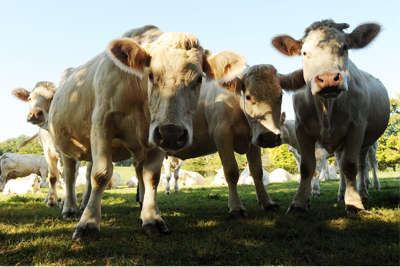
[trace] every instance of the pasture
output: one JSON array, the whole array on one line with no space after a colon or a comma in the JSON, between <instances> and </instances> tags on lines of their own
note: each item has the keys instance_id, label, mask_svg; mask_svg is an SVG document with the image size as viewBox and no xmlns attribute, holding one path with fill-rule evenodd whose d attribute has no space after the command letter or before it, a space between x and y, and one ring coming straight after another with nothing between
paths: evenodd
<instances>
[{"instance_id":1,"label":"pasture","mask_svg":"<svg viewBox=\"0 0 400 267\"><path fill-rule=\"evenodd\" d=\"M85 242L71 242L71 235L79 218L61 219L61 211L57 208L46 208L43 202L46 192L21 196L0 196L0 265L400 265L400 180L394 172L380 173L382 190L378 192L369 189L369 201L365 203L368 210L354 217L345 216L344 203L336 203L338 181L321 182L321 196L311 198L311 210L305 214L284 214L298 187L297 182L267 185L267 190L280 206L278 211L266 212L260 209L256 201L254 186L239 186L239 192L249 214L248 218L240 219L232 219L228 217L227 208L228 187L215 187L207 186L191 188L182 188L182 192L166 196L163 192L164 188L159 187L159 205L161 212L171 231L171 235L148 237L143 233L139 219L139 204L135 202L136 188L123 187L105 192L102 204L101 236ZM124 181L133 174L127 172L128 168L118 168ZM79 201L82 194L78 194Z\"/></svg>"}]
</instances>

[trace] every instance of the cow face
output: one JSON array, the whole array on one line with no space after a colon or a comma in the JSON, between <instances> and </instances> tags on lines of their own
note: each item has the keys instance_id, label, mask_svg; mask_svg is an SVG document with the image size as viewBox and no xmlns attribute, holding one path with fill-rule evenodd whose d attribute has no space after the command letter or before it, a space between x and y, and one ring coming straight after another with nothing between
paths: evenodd
<instances>
[{"instance_id":1,"label":"cow face","mask_svg":"<svg viewBox=\"0 0 400 267\"><path fill-rule=\"evenodd\" d=\"M280 129L280 124L282 97L283 90L292 91L300 89L305 85L301 70L285 75L279 74L272 65L256 65L247 69L241 78L237 78L227 83L223 83L222 86L231 91L234 91L240 95L240 106L246 117L251 131L252 138L251 142L255 145L263 147L274 147L281 144Z\"/></svg>"},{"instance_id":2,"label":"cow face","mask_svg":"<svg viewBox=\"0 0 400 267\"><path fill-rule=\"evenodd\" d=\"M56 89L53 83L45 81L43 82L38 82L35 86L33 90L29 92L28 90L21 88L14 89L12 94L21 100L29 103L29 111L27 121L38 126L43 127L47 124L49 108L54 95Z\"/></svg>"},{"instance_id":3,"label":"cow face","mask_svg":"<svg viewBox=\"0 0 400 267\"><path fill-rule=\"evenodd\" d=\"M252 134L252 143L262 147L273 147L281 145L279 124L280 120L282 97L282 91L276 69L270 65L257 65L249 68L244 74L241 80L242 81L240 106L247 118Z\"/></svg>"},{"instance_id":4,"label":"cow face","mask_svg":"<svg viewBox=\"0 0 400 267\"><path fill-rule=\"evenodd\" d=\"M160 147L166 151L176 152L192 144L193 136L193 119L195 115L200 88L207 76L223 73L225 77L242 70L245 66L243 58L239 55L232 56L231 54L221 53L214 56L209 56L199 43L196 37L191 34L179 33L164 33L153 43L140 47L133 39L125 38L116 40L111 43L108 50L108 54L115 63L129 72L148 80L147 91L150 115L149 143Z\"/></svg>"},{"instance_id":5,"label":"cow face","mask_svg":"<svg viewBox=\"0 0 400 267\"><path fill-rule=\"evenodd\" d=\"M313 95L318 95L325 98L334 97L338 96L343 91L348 90L349 71L348 49L364 47L374 39L380 30L380 26L376 24L363 24L357 27L352 33L347 34L342 31L350 26L347 24L338 24L330 20L325 20L320 22L316 22L306 29L304 38L298 41L289 36L284 35L275 37L272 42L275 47L281 52L289 56L296 55L301 55L303 59L303 68L304 78Z\"/></svg>"}]
</instances>

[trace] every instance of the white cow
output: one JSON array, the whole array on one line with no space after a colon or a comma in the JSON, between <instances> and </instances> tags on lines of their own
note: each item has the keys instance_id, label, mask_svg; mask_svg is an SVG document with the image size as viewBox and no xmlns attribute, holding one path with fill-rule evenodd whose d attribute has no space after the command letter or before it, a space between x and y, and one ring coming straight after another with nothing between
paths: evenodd
<instances>
[{"instance_id":1,"label":"white cow","mask_svg":"<svg viewBox=\"0 0 400 267\"><path fill-rule=\"evenodd\" d=\"M14 179L7 181L7 182L4 188L3 193L4 195L15 194L23 194L40 192L40 185L41 177L34 173L31 174L25 177Z\"/></svg>"},{"instance_id":2,"label":"white cow","mask_svg":"<svg viewBox=\"0 0 400 267\"><path fill-rule=\"evenodd\" d=\"M238 185L254 185L254 180L250 173L249 169L250 168L246 167L239 176ZM268 185L270 181L269 180L269 176L267 171L263 168L263 183L264 185Z\"/></svg>"},{"instance_id":3,"label":"white cow","mask_svg":"<svg viewBox=\"0 0 400 267\"><path fill-rule=\"evenodd\" d=\"M5 183L10 179L27 176L33 173L45 178L48 173L48 166L44 157L45 156L27 154L23 154L5 153L0 158L0 187L2 191Z\"/></svg>"},{"instance_id":4,"label":"white cow","mask_svg":"<svg viewBox=\"0 0 400 267\"><path fill-rule=\"evenodd\" d=\"M196 172L184 170L185 169L181 169L179 173L179 186L183 186L190 187L198 185L204 185L205 181L205 178L200 174Z\"/></svg>"},{"instance_id":5,"label":"white cow","mask_svg":"<svg viewBox=\"0 0 400 267\"><path fill-rule=\"evenodd\" d=\"M221 168L216 171L217 173L214 178L212 182L211 181L211 185L218 186L226 186L228 185L225 177L223 168Z\"/></svg>"},{"instance_id":6,"label":"white cow","mask_svg":"<svg viewBox=\"0 0 400 267\"><path fill-rule=\"evenodd\" d=\"M133 176L129 178L126 184L129 187L137 187L138 185L138 180L136 176Z\"/></svg>"},{"instance_id":7,"label":"white cow","mask_svg":"<svg viewBox=\"0 0 400 267\"><path fill-rule=\"evenodd\" d=\"M87 181L87 166L80 166L78 169L78 174L77 172L75 187L76 185L76 190L81 192L85 190L86 189ZM106 185L106 189L113 189L118 188L118 187L123 185L121 181L121 177L119 173L115 171L114 170L111 178L107 186Z\"/></svg>"},{"instance_id":8,"label":"white cow","mask_svg":"<svg viewBox=\"0 0 400 267\"><path fill-rule=\"evenodd\" d=\"M172 156L166 156L163 162L163 164L165 175L166 183L165 194L170 194L170 184L171 176L173 173L174 189L175 192L179 192L179 184L178 186L179 173L180 169L183 164L183 160L180 159Z\"/></svg>"},{"instance_id":9,"label":"white cow","mask_svg":"<svg viewBox=\"0 0 400 267\"><path fill-rule=\"evenodd\" d=\"M375 38L380 31L380 25L372 23L362 24L350 33L343 32L350 26L345 23L336 23L331 20L322 20L314 23L306 29L305 34L301 40L297 40L287 35L281 35L274 38L271 42L280 52L289 56L301 55L303 64L303 74L299 74L299 79L303 79L307 87L293 95L293 102L295 113L295 128L301 156L301 182L295 197L287 212L308 209L311 189L311 181L315 168L315 143L319 142L329 153L339 153L339 166L346 179L345 204L347 214L354 214L364 209L361 197L366 198L368 194L365 184L365 178L368 174L367 154L368 150L384 132L388 124L390 113L390 105L387 90L381 82L370 74L359 69L349 58L349 49L357 49L365 47ZM362 177L358 181L358 192L356 182L357 173Z\"/></svg>"},{"instance_id":10,"label":"white cow","mask_svg":"<svg viewBox=\"0 0 400 267\"><path fill-rule=\"evenodd\" d=\"M293 181L294 180L291 174L284 169L280 168L278 168L274 170L269 174L269 182L272 183L280 183L284 182Z\"/></svg>"}]
</instances>

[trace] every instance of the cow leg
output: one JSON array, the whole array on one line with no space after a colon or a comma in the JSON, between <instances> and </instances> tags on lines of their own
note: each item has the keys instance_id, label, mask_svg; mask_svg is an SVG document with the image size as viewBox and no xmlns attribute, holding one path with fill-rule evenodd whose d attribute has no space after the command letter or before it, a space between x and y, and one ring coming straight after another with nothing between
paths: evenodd
<instances>
[{"instance_id":1,"label":"cow leg","mask_svg":"<svg viewBox=\"0 0 400 267\"><path fill-rule=\"evenodd\" d=\"M377 175L378 163L376 159L376 148L373 147L369 149L368 153L368 157L369 165L372 171L373 177L373 179L374 189L379 191L381 188L380 182L378 177Z\"/></svg>"},{"instance_id":2,"label":"cow leg","mask_svg":"<svg viewBox=\"0 0 400 267\"><path fill-rule=\"evenodd\" d=\"M180 167L178 166L174 171L174 190L175 192L179 192L179 187L178 183L179 175Z\"/></svg>"},{"instance_id":3,"label":"cow leg","mask_svg":"<svg viewBox=\"0 0 400 267\"><path fill-rule=\"evenodd\" d=\"M314 175L311 182L311 194L314 196L320 196L320 184L318 175Z\"/></svg>"},{"instance_id":4,"label":"cow leg","mask_svg":"<svg viewBox=\"0 0 400 267\"><path fill-rule=\"evenodd\" d=\"M63 167L65 183L65 198L63 206L62 215L64 218L76 216L78 212L76 201L75 183L76 177L75 173L76 169L76 161L63 155L62 157L63 163Z\"/></svg>"},{"instance_id":5,"label":"cow leg","mask_svg":"<svg viewBox=\"0 0 400 267\"><path fill-rule=\"evenodd\" d=\"M237 163L234 155L233 142L231 133L222 131L216 131L219 135L214 137L214 138L223 168L225 177L228 184L229 194L228 202L229 214L233 217L246 217L247 213L245 208L240 198L237 190L237 186L239 175L239 171Z\"/></svg>"},{"instance_id":6,"label":"cow leg","mask_svg":"<svg viewBox=\"0 0 400 267\"><path fill-rule=\"evenodd\" d=\"M82 198L80 206L80 210L83 211L86 207L89 200L91 191L92 189L91 182L91 178L92 162L87 162L86 167L86 180L85 189Z\"/></svg>"},{"instance_id":7,"label":"cow leg","mask_svg":"<svg viewBox=\"0 0 400 267\"><path fill-rule=\"evenodd\" d=\"M358 167L358 172L359 176L358 183L358 191L363 200L368 198L368 187L365 181L369 179L368 168L367 155L368 149L362 149L360 155Z\"/></svg>"},{"instance_id":8,"label":"cow leg","mask_svg":"<svg viewBox=\"0 0 400 267\"><path fill-rule=\"evenodd\" d=\"M166 160L166 164L163 164L164 168L165 175L166 181L166 183L165 194L169 195L170 193L170 188L171 172L171 167L168 160L167 162Z\"/></svg>"},{"instance_id":9,"label":"cow leg","mask_svg":"<svg viewBox=\"0 0 400 267\"><path fill-rule=\"evenodd\" d=\"M164 158L165 153L158 149L154 149L148 153L146 159L143 163L143 169L144 195L143 204L140 217L141 217L143 230L144 230L146 234L151 235L155 234L156 232L165 233L169 232L168 228L166 224L160 215L157 203L157 189L159 182L161 170L161 166Z\"/></svg>"},{"instance_id":10,"label":"cow leg","mask_svg":"<svg viewBox=\"0 0 400 267\"><path fill-rule=\"evenodd\" d=\"M135 169L138 181L137 190L136 201L139 202L141 210L143 205L144 193L145 189L143 179L143 162L138 162L140 163L135 163Z\"/></svg>"},{"instance_id":11,"label":"cow leg","mask_svg":"<svg viewBox=\"0 0 400 267\"><path fill-rule=\"evenodd\" d=\"M344 176L344 174L341 168L340 167L338 168L337 166L341 166L341 157L342 157L340 152L335 152L335 166L339 173L339 178L340 178L338 191L337 202L341 202L344 201L344 197L346 188L346 180Z\"/></svg>"},{"instance_id":12,"label":"cow leg","mask_svg":"<svg viewBox=\"0 0 400 267\"><path fill-rule=\"evenodd\" d=\"M264 210L278 209L279 205L274 202L270 197L265 188L263 182L263 173L261 157L261 149L257 146L251 145L249 151L246 155L248 161L250 174L253 178L256 190L257 197L258 203L262 206Z\"/></svg>"},{"instance_id":13,"label":"cow leg","mask_svg":"<svg viewBox=\"0 0 400 267\"><path fill-rule=\"evenodd\" d=\"M309 208L309 204L311 191L311 182L316 165L315 150L315 141L307 135L301 127L298 127L296 131L296 135L299 141L299 151L301 155L300 172L300 184L293 201L286 212L289 213L295 211L305 211Z\"/></svg>"}]
</instances>

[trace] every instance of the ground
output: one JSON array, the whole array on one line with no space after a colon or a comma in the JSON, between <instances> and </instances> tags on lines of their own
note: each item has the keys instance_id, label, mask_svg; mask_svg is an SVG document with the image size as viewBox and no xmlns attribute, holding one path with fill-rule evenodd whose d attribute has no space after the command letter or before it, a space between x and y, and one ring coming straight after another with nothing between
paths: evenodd
<instances>
[{"instance_id":1,"label":"ground","mask_svg":"<svg viewBox=\"0 0 400 267\"><path fill-rule=\"evenodd\" d=\"M227 211L227 188L206 186L193 188L183 188L182 192L168 196L163 194L163 188L159 188L159 207L171 231L170 235L149 237L144 234L139 219L140 206L135 202L136 188L122 188L106 191L103 198L101 232L96 239L85 242L72 242L71 237L75 226L80 218L62 219L60 210L56 208L46 208L43 202L46 192L21 196L0 196L0 265L400 265L400 179L395 177L395 173L380 173L382 190L378 192L371 189L369 200L365 204L368 210L361 214L350 218L345 215L344 205L336 202L338 181L321 182L321 196L312 198L310 211L305 214L284 214L298 187L297 182L267 185L267 189L273 199L282 206L279 211L265 212L257 204L254 186L239 186L239 192L250 216L243 219L229 219ZM120 171L124 181L131 175L124 169Z\"/></svg>"}]
</instances>

